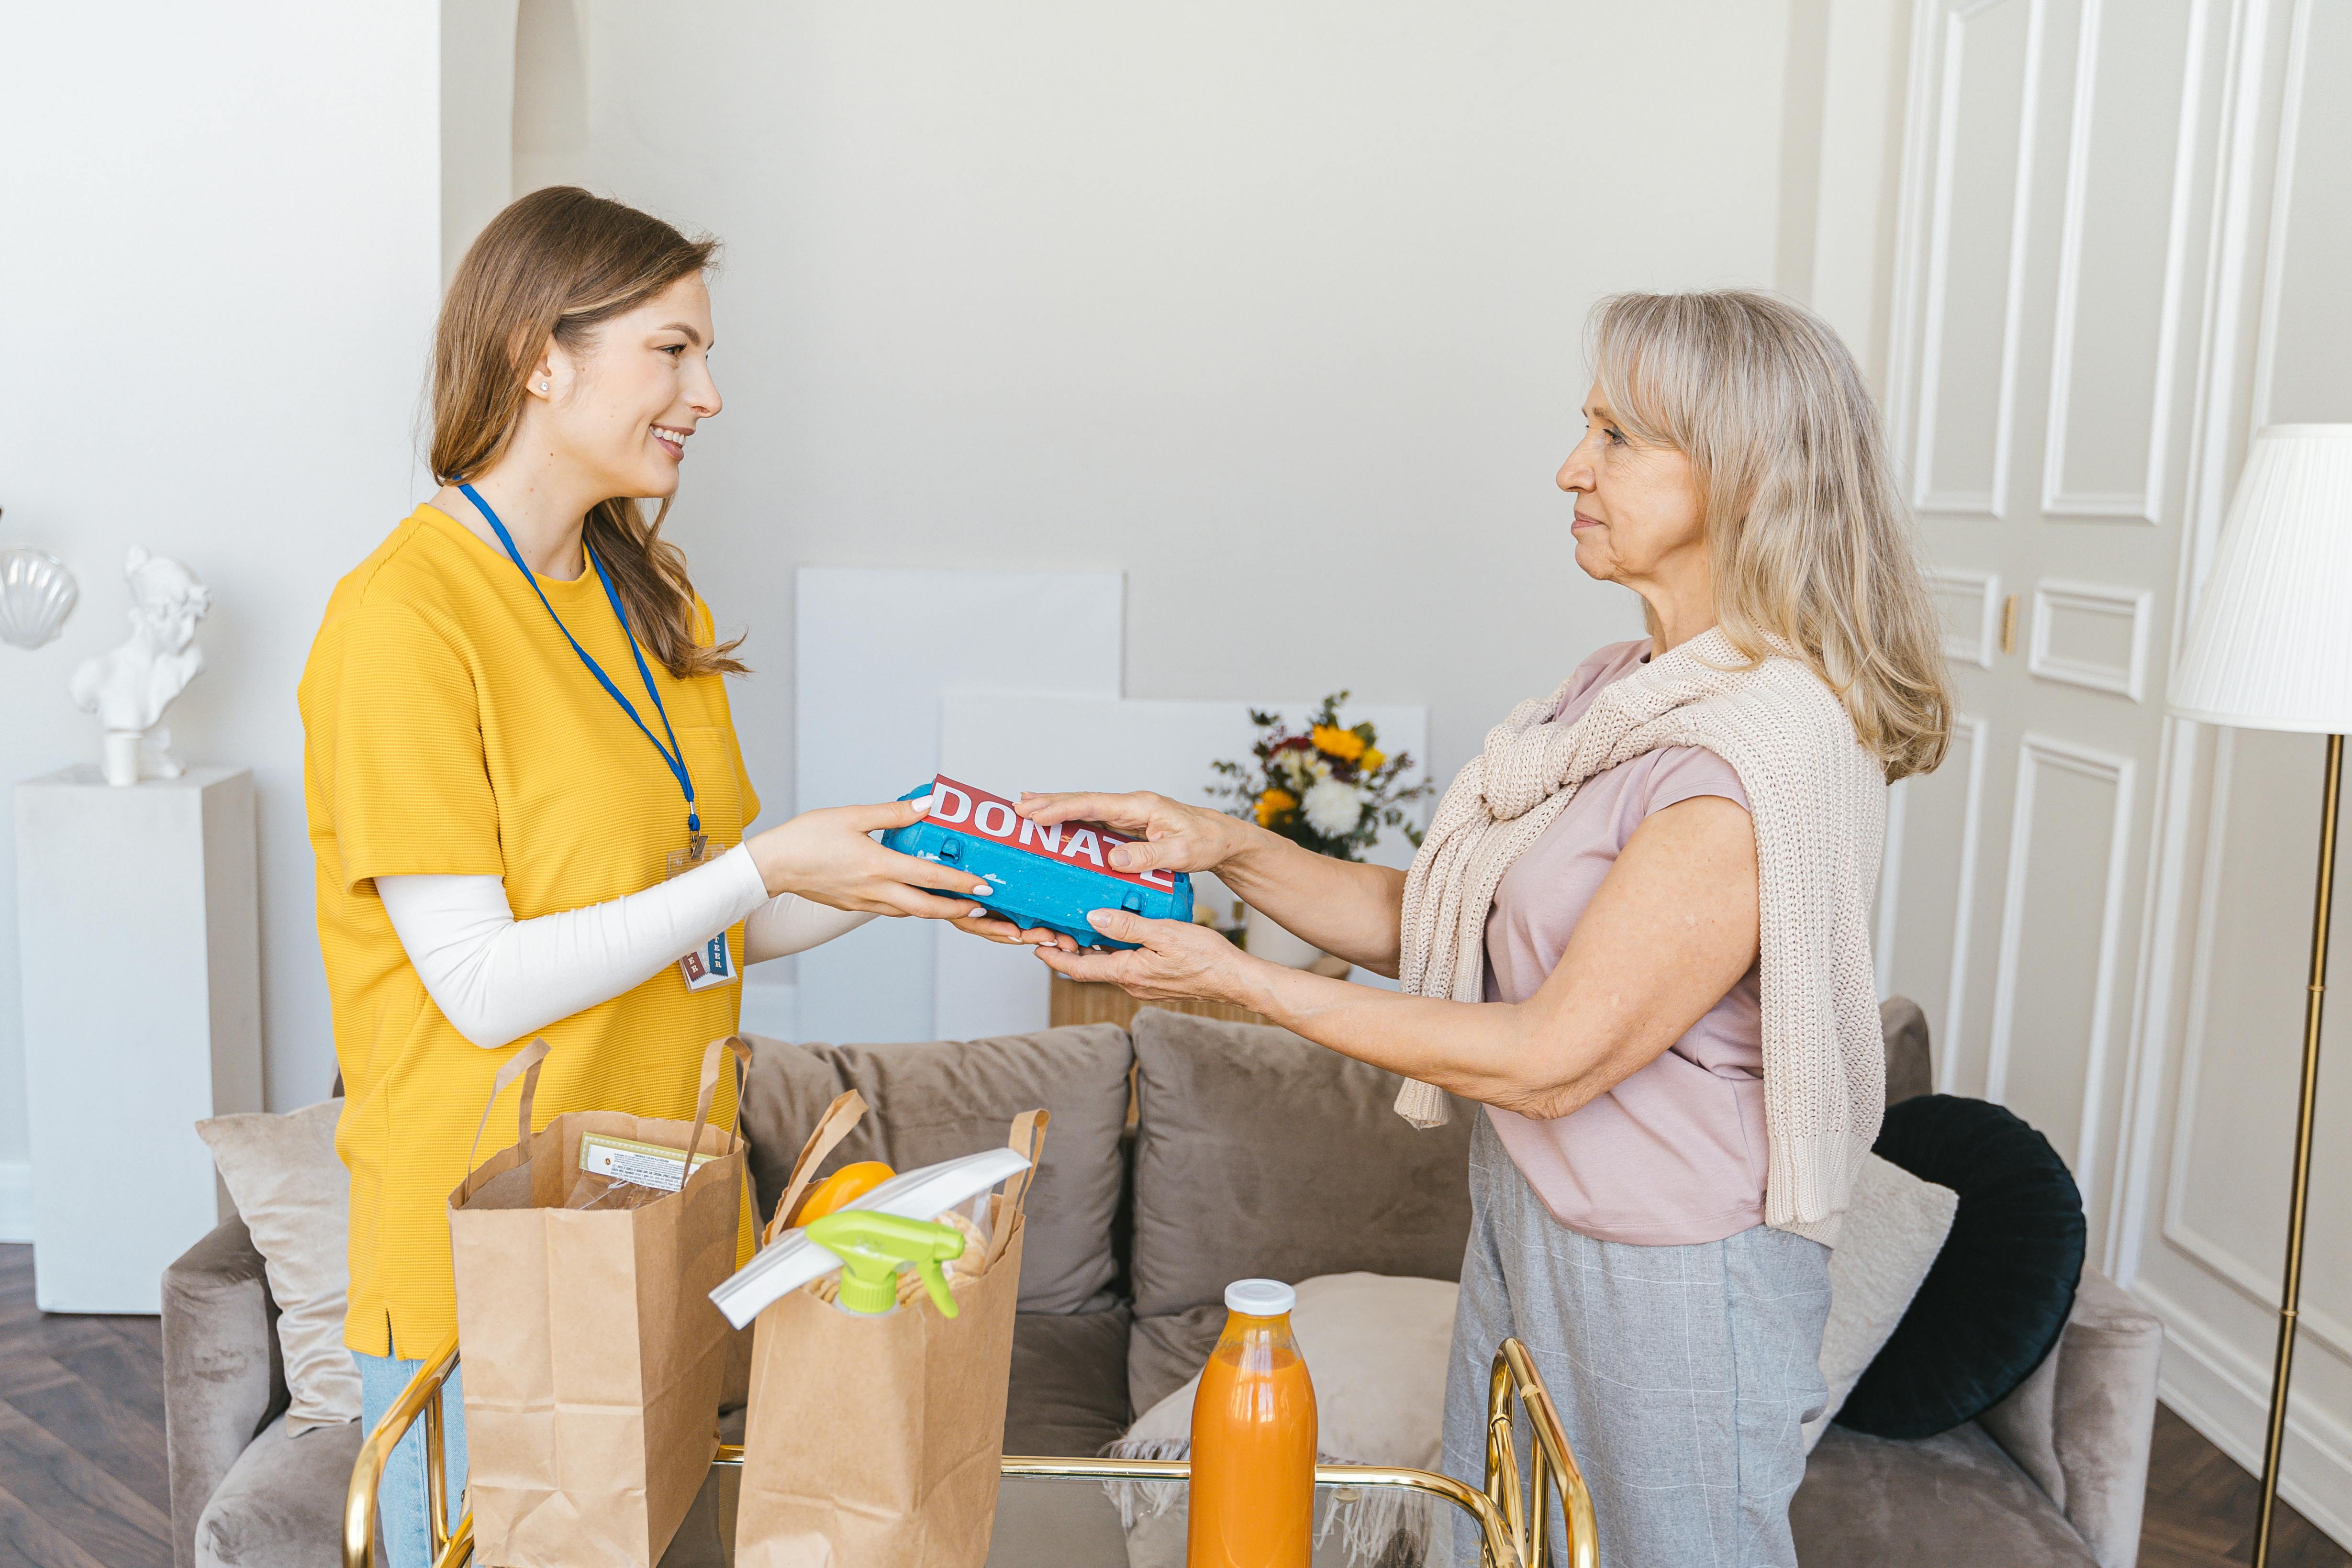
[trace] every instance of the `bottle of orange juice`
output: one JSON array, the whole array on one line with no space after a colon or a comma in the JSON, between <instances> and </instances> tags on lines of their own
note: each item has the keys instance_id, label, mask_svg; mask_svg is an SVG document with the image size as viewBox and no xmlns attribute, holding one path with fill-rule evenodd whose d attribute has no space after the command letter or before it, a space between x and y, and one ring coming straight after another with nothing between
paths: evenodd
<instances>
[{"instance_id":1,"label":"bottle of orange juice","mask_svg":"<svg viewBox=\"0 0 2352 1568\"><path fill-rule=\"evenodd\" d=\"M1187 1568L1307 1568L1310 1557L1318 1431L1313 1385L1289 1325L1296 1293L1289 1285L1268 1280L1243 1280L1229 1286L1224 1296L1230 1317L1202 1375L1192 1420Z\"/></svg>"}]
</instances>

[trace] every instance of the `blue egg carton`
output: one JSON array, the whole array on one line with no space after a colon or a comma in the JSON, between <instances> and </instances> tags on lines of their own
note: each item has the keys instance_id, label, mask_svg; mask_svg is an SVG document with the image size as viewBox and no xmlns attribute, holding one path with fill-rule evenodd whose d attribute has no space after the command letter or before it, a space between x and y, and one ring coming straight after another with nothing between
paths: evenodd
<instances>
[{"instance_id":1,"label":"blue egg carton","mask_svg":"<svg viewBox=\"0 0 2352 1568\"><path fill-rule=\"evenodd\" d=\"M885 847L969 873L969 880L935 890L950 897L967 897L1024 929L1042 927L1068 936L1083 947L1130 950L1138 945L1114 941L1093 929L1087 917L1097 909L1123 909L1147 918L1191 922L1194 908L1189 875L1161 871L1130 873L1109 868L1108 848L1130 841L1097 824L1073 822L1043 827L1017 817L1010 801L942 776L898 798L935 797L932 810L913 824L883 833ZM981 881L994 891L982 896L971 891Z\"/></svg>"}]
</instances>

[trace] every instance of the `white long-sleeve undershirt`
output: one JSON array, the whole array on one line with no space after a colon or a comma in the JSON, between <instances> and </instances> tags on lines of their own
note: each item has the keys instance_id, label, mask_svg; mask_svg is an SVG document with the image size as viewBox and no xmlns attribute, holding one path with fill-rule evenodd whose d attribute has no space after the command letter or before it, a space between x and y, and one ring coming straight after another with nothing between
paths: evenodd
<instances>
[{"instance_id":1,"label":"white long-sleeve undershirt","mask_svg":"<svg viewBox=\"0 0 2352 1568\"><path fill-rule=\"evenodd\" d=\"M745 962L755 963L818 946L875 916L840 910L788 893L772 899L747 847L739 845L709 863L640 892L573 910L517 921L499 876L425 874L377 877L375 885L400 941L433 1000L458 1031L478 1047L499 1047L632 989L740 920L745 921Z\"/></svg>"}]
</instances>

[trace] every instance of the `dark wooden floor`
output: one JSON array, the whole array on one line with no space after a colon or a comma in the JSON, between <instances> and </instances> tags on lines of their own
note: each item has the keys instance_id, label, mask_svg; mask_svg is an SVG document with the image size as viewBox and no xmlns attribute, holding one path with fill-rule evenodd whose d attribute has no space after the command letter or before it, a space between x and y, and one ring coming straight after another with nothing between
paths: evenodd
<instances>
[{"instance_id":1,"label":"dark wooden floor","mask_svg":"<svg viewBox=\"0 0 2352 1568\"><path fill-rule=\"evenodd\" d=\"M30 1248L0 1245L0 1568L171 1568L169 1511L159 1324L152 1317L46 1316L35 1309ZM2141 1568L2211 1568L2249 1562L2255 1480L2167 1408L2158 1412ZM2274 1568L2352 1568L2352 1559L2290 1510L2283 1510L2273 1553Z\"/></svg>"},{"instance_id":2,"label":"dark wooden floor","mask_svg":"<svg viewBox=\"0 0 2352 1568\"><path fill-rule=\"evenodd\" d=\"M0 1245L0 1568L170 1568L172 1559L159 1321L151 1317L47 1316L36 1310L30 1248Z\"/></svg>"},{"instance_id":3,"label":"dark wooden floor","mask_svg":"<svg viewBox=\"0 0 2352 1568\"><path fill-rule=\"evenodd\" d=\"M2203 1568L2219 1563L2249 1563L2258 1481L2166 1406L2158 1406L2151 1458L2151 1474L2139 1562L2142 1568ZM2343 1568L2352 1558L2284 1503L2274 1525L2270 1562L2276 1568Z\"/></svg>"}]
</instances>

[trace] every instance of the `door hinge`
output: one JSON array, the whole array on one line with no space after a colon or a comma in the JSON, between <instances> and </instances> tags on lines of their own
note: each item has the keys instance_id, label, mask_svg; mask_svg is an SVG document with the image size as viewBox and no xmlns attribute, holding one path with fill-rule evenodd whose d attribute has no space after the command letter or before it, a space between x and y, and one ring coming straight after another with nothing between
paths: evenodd
<instances>
[{"instance_id":1,"label":"door hinge","mask_svg":"<svg viewBox=\"0 0 2352 1568\"><path fill-rule=\"evenodd\" d=\"M2003 654L2014 653L2018 601L2018 597L2013 593L2006 597L2002 608L2000 637L2000 650Z\"/></svg>"}]
</instances>

